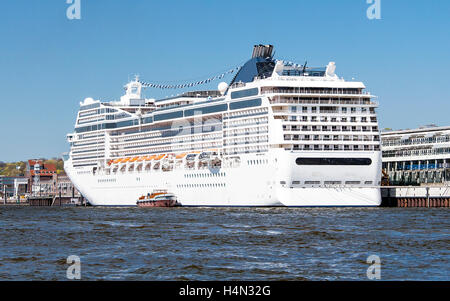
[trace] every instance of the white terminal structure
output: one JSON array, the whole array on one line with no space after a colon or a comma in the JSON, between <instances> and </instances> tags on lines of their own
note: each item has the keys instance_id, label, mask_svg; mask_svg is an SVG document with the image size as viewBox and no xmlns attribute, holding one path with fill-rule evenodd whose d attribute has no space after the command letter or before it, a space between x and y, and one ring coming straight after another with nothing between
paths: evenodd
<instances>
[{"instance_id":1,"label":"white terminal structure","mask_svg":"<svg viewBox=\"0 0 450 301\"><path fill-rule=\"evenodd\" d=\"M71 150L65 157L65 169L75 186L92 205L135 206L137 198L156 189L166 189L175 194L183 206L378 206L381 202L380 190L381 164L380 135L376 112L377 104L362 82L345 80L335 75L335 65L332 61L324 68L313 68L273 59L271 45L256 45L252 58L243 65L229 84L220 83L217 91L193 91L174 97L155 100L142 98L142 83L137 79L126 85L126 94L117 102L105 102L88 98L82 102L77 117L74 132L67 135Z\"/></svg>"},{"instance_id":2,"label":"white terminal structure","mask_svg":"<svg viewBox=\"0 0 450 301\"><path fill-rule=\"evenodd\" d=\"M450 180L450 126L439 126L431 125L415 129L388 131L382 132L382 151L383 169L388 174L391 185L406 185L449 184Z\"/></svg>"}]
</instances>

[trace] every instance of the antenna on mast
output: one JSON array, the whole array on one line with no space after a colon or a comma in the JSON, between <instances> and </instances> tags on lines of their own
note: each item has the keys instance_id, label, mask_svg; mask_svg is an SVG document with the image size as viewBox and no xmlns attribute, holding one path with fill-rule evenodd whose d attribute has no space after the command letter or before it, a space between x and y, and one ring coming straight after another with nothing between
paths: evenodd
<instances>
[{"instance_id":1,"label":"antenna on mast","mask_svg":"<svg viewBox=\"0 0 450 301\"><path fill-rule=\"evenodd\" d=\"M307 62L306 60L305 63L303 66L302 74L303 73L304 73L306 68Z\"/></svg>"}]
</instances>

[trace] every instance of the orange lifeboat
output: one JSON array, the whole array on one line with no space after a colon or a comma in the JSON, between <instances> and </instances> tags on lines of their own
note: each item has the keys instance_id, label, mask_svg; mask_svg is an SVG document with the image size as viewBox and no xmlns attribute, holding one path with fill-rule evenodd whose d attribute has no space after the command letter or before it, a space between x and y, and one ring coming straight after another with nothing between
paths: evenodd
<instances>
[{"instance_id":1,"label":"orange lifeboat","mask_svg":"<svg viewBox=\"0 0 450 301\"><path fill-rule=\"evenodd\" d=\"M174 158L178 159L182 159L188 154L186 153L182 153L175 156L177 157Z\"/></svg>"},{"instance_id":2,"label":"orange lifeboat","mask_svg":"<svg viewBox=\"0 0 450 301\"><path fill-rule=\"evenodd\" d=\"M161 155L157 155L154 159L155 161L160 160L166 156L165 154L159 154Z\"/></svg>"}]
</instances>

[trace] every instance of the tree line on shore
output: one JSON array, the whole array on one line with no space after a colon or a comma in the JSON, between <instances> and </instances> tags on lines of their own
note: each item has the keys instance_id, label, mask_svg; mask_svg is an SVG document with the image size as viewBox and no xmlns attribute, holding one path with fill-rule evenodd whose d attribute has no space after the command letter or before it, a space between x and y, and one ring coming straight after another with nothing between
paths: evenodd
<instances>
[{"instance_id":1,"label":"tree line on shore","mask_svg":"<svg viewBox=\"0 0 450 301\"><path fill-rule=\"evenodd\" d=\"M27 161L9 162L9 163L1 161L0 162L0 175L10 177L14 177L25 176L26 170ZM64 164L62 159L56 158L49 159L41 158L42 159L38 159L44 161L44 165L47 164L55 164L56 168L58 174L63 173L64 173L64 169L63 166Z\"/></svg>"}]
</instances>

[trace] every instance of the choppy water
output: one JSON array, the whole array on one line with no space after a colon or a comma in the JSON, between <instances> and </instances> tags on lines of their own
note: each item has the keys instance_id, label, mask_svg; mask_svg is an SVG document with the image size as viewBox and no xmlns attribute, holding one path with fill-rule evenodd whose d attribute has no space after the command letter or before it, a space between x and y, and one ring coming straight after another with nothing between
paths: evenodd
<instances>
[{"instance_id":1,"label":"choppy water","mask_svg":"<svg viewBox=\"0 0 450 301\"><path fill-rule=\"evenodd\" d=\"M449 258L450 211L446 209L404 208L307 208L170 208L140 209L136 208L55 208L0 207L0 280L66 280L67 258L70 254L81 257L81 276L83 280L325 280L367 280L366 272L369 265L366 260L369 255L375 254L381 258L381 280L450 280L449 274L450 268Z\"/></svg>"}]
</instances>

